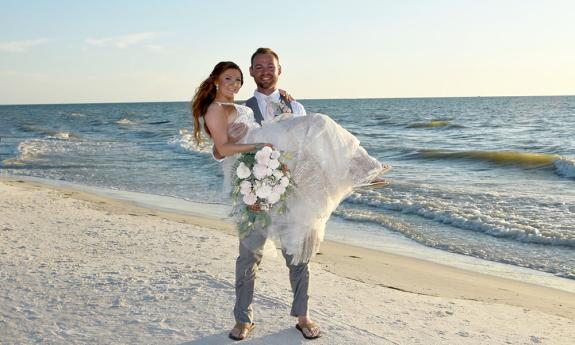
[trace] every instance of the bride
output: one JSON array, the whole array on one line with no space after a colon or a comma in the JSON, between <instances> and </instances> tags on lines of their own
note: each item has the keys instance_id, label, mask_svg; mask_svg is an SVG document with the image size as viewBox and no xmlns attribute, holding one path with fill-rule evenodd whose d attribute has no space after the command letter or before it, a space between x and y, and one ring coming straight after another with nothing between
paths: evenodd
<instances>
[{"instance_id":1,"label":"bride","mask_svg":"<svg viewBox=\"0 0 575 345\"><path fill-rule=\"evenodd\" d=\"M236 340L245 339L254 326L251 304L256 270L262 256L261 250L266 240L271 239L280 245L290 272L290 280L294 294L291 315L299 318L298 328L307 339L320 337L319 328L308 318L307 293L309 277L308 262L318 251L324 236L325 225L331 214L343 199L356 186L368 184L379 185L385 182L372 182L382 173L389 168L367 154L353 135L325 115L317 114L295 117L285 113L260 126L255 120L253 111L248 107L234 103L234 98L243 84L242 70L233 62L225 61L217 64L208 78L201 83L193 98L191 108L193 116L195 139L200 142L202 129L211 138L218 153L226 158L223 163L225 189L231 190L231 182L235 173L232 168L239 154L254 151L263 145L271 146L280 151L289 152L292 158L287 163L292 175L294 187L287 200L287 212L280 214L270 210L271 222L267 227L254 226L247 236L240 239L240 255L236 263L236 304L234 310L236 324L229 337ZM248 128L247 132L238 142L231 142L230 128L240 123Z\"/></svg>"}]
</instances>

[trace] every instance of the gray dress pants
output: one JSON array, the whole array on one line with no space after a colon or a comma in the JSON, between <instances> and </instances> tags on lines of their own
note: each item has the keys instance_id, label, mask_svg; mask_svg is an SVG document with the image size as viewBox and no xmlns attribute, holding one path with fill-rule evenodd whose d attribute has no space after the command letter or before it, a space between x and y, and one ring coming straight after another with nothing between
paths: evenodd
<instances>
[{"instance_id":1,"label":"gray dress pants","mask_svg":"<svg viewBox=\"0 0 575 345\"><path fill-rule=\"evenodd\" d=\"M253 323L253 310L252 305L256 274L263 255L263 249L266 239L259 231L251 231L244 239L240 240L239 247L239 255L236 261L236 281L235 285L236 293L236 300L234 310L234 315L236 322L245 323ZM291 311L291 316L301 316L308 315L308 301L309 297L308 293L309 285L309 263L304 263L297 265L291 265L292 256L288 255L282 250L289 272L291 287L294 295Z\"/></svg>"}]
</instances>

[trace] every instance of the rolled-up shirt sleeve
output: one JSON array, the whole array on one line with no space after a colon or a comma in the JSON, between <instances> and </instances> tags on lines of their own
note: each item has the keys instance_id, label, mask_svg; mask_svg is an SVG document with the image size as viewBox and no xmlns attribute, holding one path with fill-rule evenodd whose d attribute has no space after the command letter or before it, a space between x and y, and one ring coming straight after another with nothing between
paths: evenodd
<instances>
[{"instance_id":1,"label":"rolled-up shirt sleeve","mask_svg":"<svg viewBox=\"0 0 575 345\"><path fill-rule=\"evenodd\" d=\"M303 116L307 115L307 113L303 105L296 101L293 101L289 104L291 105L294 116Z\"/></svg>"}]
</instances>

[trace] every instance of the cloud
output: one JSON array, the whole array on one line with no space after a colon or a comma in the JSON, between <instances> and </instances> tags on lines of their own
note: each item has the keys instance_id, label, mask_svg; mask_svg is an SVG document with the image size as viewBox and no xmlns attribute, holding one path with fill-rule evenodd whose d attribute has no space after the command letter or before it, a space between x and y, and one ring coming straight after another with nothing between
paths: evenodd
<instances>
[{"instance_id":1,"label":"cloud","mask_svg":"<svg viewBox=\"0 0 575 345\"><path fill-rule=\"evenodd\" d=\"M146 41L156 37L160 34L152 32L143 32L141 33L137 33L125 35L109 37L105 38L90 38L86 39L86 43L96 46L101 47L114 47L122 49L131 46L140 44Z\"/></svg>"},{"instance_id":2,"label":"cloud","mask_svg":"<svg viewBox=\"0 0 575 345\"><path fill-rule=\"evenodd\" d=\"M25 52L29 48L34 46L43 44L49 41L48 39L43 38L39 39L31 40L15 41L3 43L0 43L0 51L11 52Z\"/></svg>"},{"instance_id":3,"label":"cloud","mask_svg":"<svg viewBox=\"0 0 575 345\"><path fill-rule=\"evenodd\" d=\"M5 77L9 78L13 77L20 78L40 78L44 77L44 75L39 73L23 72L18 71L14 70L0 70L0 77Z\"/></svg>"},{"instance_id":4,"label":"cloud","mask_svg":"<svg viewBox=\"0 0 575 345\"><path fill-rule=\"evenodd\" d=\"M158 45L146 45L146 48L151 51L154 52L161 53L166 51L166 48L164 46Z\"/></svg>"}]
</instances>

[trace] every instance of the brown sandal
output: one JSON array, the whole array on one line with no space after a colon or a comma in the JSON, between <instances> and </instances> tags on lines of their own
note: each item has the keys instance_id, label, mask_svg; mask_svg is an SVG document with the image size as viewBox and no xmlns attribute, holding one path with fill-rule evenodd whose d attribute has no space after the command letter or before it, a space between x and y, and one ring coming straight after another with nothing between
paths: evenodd
<instances>
[{"instance_id":1,"label":"brown sandal","mask_svg":"<svg viewBox=\"0 0 575 345\"><path fill-rule=\"evenodd\" d=\"M302 334L304 338L309 339L316 339L322 336L322 334L320 330L318 325L312 322L301 326L298 324L295 326L297 330L299 330ZM313 334L312 329L317 329L318 332L315 336L311 335L313 336L306 335L309 334Z\"/></svg>"},{"instance_id":2,"label":"brown sandal","mask_svg":"<svg viewBox=\"0 0 575 345\"><path fill-rule=\"evenodd\" d=\"M232 331L236 329L239 330L239 336L234 336L231 331L229 334L229 338L233 340L238 341L246 339L254 328L255 328L255 323L248 324L246 323L236 323L236 324L232 330Z\"/></svg>"}]
</instances>

